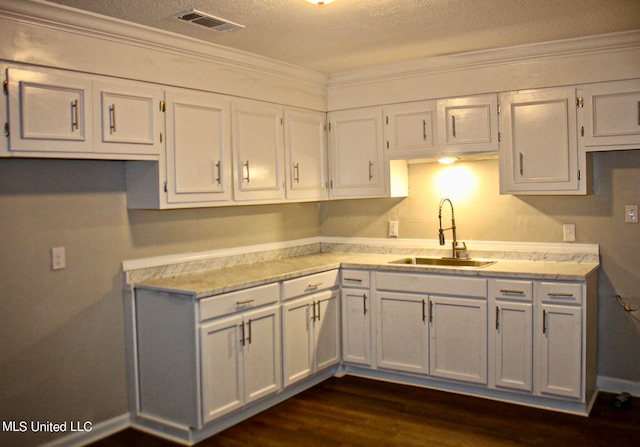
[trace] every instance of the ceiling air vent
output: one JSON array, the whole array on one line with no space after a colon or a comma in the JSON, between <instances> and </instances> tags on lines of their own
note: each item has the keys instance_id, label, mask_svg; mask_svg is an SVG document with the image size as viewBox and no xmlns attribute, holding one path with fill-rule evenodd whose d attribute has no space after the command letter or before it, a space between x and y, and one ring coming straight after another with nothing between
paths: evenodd
<instances>
[{"instance_id":1,"label":"ceiling air vent","mask_svg":"<svg viewBox=\"0 0 640 447\"><path fill-rule=\"evenodd\" d=\"M230 21L201 12L194 9L191 9L177 14L171 17L177 18L182 21L188 22L210 29L217 31L229 31L243 28L245 26L234 23Z\"/></svg>"}]
</instances>

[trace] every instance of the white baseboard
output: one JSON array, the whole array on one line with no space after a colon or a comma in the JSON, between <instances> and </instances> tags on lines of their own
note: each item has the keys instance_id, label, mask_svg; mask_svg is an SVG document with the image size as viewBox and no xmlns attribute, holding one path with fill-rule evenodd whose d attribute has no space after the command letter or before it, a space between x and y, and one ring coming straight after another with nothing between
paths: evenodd
<instances>
[{"instance_id":1,"label":"white baseboard","mask_svg":"<svg viewBox=\"0 0 640 447\"><path fill-rule=\"evenodd\" d=\"M599 391L615 393L625 392L629 392L634 396L640 397L640 382L636 381L632 381L614 378L613 377L601 376L599 375L597 378L597 384Z\"/></svg>"},{"instance_id":2,"label":"white baseboard","mask_svg":"<svg viewBox=\"0 0 640 447\"><path fill-rule=\"evenodd\" d=\"M129 412L114 418L92 425L90 431L76 432L43 445L40 447L81 447L106 437L131 426L130 417Z\"/></svg>"}]
</instances>

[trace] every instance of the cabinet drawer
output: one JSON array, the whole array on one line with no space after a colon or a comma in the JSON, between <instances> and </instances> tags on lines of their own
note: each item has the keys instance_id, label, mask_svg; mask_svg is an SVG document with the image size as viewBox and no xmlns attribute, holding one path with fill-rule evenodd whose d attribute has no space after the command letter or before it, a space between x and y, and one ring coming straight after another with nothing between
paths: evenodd
<instances>
[{"instance_id":1,"label":"cabinet drawer","mask_svg":"<svg viewBox=\"0 0 640 447\"><path fill-rule=\"evenodd\" d=\"M382 290L395 290L403 292L474 297L481 298L487 298L487 280L485 279L456 276L425 275L417 274L377 273L376 282L376 288Z\"/></svg>"},{"instance_id":2,"label":"cabinet drawer","mask_svg":"<svg viewBox=\"0 0 640 447\"><path fill-rule=\"evenodd\" d=\"M283 298L286 300L298 296L323 290L334 288L339 286L339 270L329 271L310 275L283 282Z\"/></svg>"},{"instance_id":3,"label":"cabinet drawer","mask_svg":"<svg viewBox=\"0 0 640 447\"><path fill-rule=\"evenodd\" d=\"M565 303L570 304L582 304L582 286L578 283L565 283L541 282L537 286L537 298L544 302L559 304Z\"/></svg>"},{"instance_id":4,"label":"cabinet drawer","mask_svg":"<svg viewBox=\"0 0 640 447\"><path fill-rule=\"evenodd\" d=\"M342 270L342 277L341 284L343 287L356 288L370 288L370 275L369 271L365 270Z\"/></svg>"},{"instance_id":5,"label":"cabinet drawer","mask_svg":"<svg viewBox=\"0 0 640 447\"><path fill-rule=\"evenodd\" d=\"M533 285L531 281L508 280L496 279L494 282L494 294L495 298L501 299L523 301L532 301L532 295Z\"/></svg>"},{"instance_id":6,"label":"cabinet drawer","mask_svg":"<svg viewBox=\"0 0 640 447\"><path fill-rule=\"evenodd\" d=\"M278 283L272 283L267 285L219 295L203 299L199 301L200 321L264 305L279 302L279 287Z\"/></svg>"}]
</instances>

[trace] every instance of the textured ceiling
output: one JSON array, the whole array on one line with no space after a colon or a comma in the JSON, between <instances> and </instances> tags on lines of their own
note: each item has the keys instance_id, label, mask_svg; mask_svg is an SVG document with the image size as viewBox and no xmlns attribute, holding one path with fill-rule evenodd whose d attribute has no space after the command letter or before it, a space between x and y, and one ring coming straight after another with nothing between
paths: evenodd
<instances>
[{"instance_id":1,"label":"textured ceiling","mask_svg":"<svg viewBox=\"0 0 640 447\"><path fill-rule=\"evenodd\" d=\"M51 2L129 21L225 46L235 48L326 73L333 73L441 55L640 29L640 0L337 0L331 4L319 7L302 0L47 0ZM216 32L169 18L174 14L192 8L244 25L244 29L228 32Z\"/></svg>"}]
</instances>

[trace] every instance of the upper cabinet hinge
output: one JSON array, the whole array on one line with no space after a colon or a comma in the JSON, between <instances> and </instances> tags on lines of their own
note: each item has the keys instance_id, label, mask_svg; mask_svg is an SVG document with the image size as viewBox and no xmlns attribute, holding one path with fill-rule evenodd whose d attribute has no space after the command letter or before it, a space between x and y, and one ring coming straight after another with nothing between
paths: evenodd
<instances>
[{"instance_id":1,"label":"upper cabinet hinge","mask_svg":"<svg viewBox=\"0 0 640 447\"><path fill-rule=\"evenodd\" d=\"M498 142L501 142L501 132L498 132Z\"/></svg>"},{"instance_id":2,"label":"upper cabinet hinge","mask_svg":"<svg viewBox=\"0 0 640 447\"><path fill-rule=\"evenodd\" d=\"M281 127L283 125L283 121L284 122L282 117L281 116L280 121Z\"/></svg>"},{"instance_id":3,"label":"upper cabinet hinge","mask_svg":"<svg viewBox=\"0 0 640 447\"><path fill-rule=\"evenodd\" d=\"M579 182L581 179L581 170L578 170L578 174L577 178Z\"/></svg>"},{"instance_id":4,"label":"upper cabinet hinge","mask_svg":"<svg viewBox=\"0 0 640 447\"><path fill-rule=\"evenodd\" d=\"M327 130L327 124L323 124L325 125L323 126L324 128L325 133Z\"/></svg>"},{"instance_id":5,"label":"upper cabinet hinge","mask_svg":"<svg viewBox=\"0 0 640 447\"><path fill-rule=\"evenodd\" d=\"M584 106L584 101L583 97L577 97L576 100L576 107L579 108L583 108Z\"/></svg>"},{"instance_id":6,"label":"upper cabinet hinge","mask_svg":"<svg viewBox=\"0 0 640 447\"><path fill-rule=\"evenodd\" d=\"M331 131L331 122L329 122L328 125L328 130Z\"/></svg>"},{"instance_id":7,"label":"upper cabinet hinge","mask_svg":"<svg viewBox=\"0 0 640 447\"><path fill-rule=\"evenodd\" d=\"M4 80L3 83L3 91L5 95L8 95L9 91L9 85L8 80Z\"/></svg>"},{"instance_id":8,"label":"upper cabinet hinge","mask_svg":"<svg viewBox=\"0 0 640 447\"><path fill-rule=\"evenodd\" d=\"M385 124L388 125L389 124L389 120L388 116L384 117L386 118L386 120Z\"/></svg>"},{"instance_id":9,"label":"upper cabinet hinge","mask_svg":"<svg viewBox=\"0 0 640 447\"><path fill-rule=\"evenodd\" d=\"M498 115L501 114L501 107L499 103L497 106L497 111Z\"/></svg>"},{"instance_id":10,"label":"upper cabinet hinge","mask_svg":"<svg viewBox=\"0 0 640 447\"><path fill-rule=\"evenodd\" d=\"M5 137L9 137L10 135L10 126L8 122L6 122L4 128Z\"/></svg>"},{"instance_id":11,"label":"upper cabinet hinge","mask_svg":"<svg viewBox=\"0 0 640 447\"><path fill-rule=\"evenodd\" d=\"M386 142L386 149L389 150L390 148L390 144L388 140Z\"/></svg>"},{"instance_id":12,"label":"upper cabinet hinge","mask_svg":"<svg viewBox=\"0 0 640 447\"><path fill-rule=\"evenodd\" d=\"M164 192L167 193L168 191L168 186L166 180L164 183Z\"/></svg>"},{"instance_id":13,"label":"upper cabinet hinge","mask_svg":"<svg viewBox=\"0 0 640 447\"><path fill-rule=\"evenodd\" d=\"M166 110L166 105L165 101L160 100L159 103L159 108L160 112L165 112Z\"/></svg>"},{"instance_id":14,"label":"upper cabinet hinge","mask_svg":"<svg viewBox=\"0 0 640 447\"><path fill-rule=\"evenodd\" d=\"M581 137L584 137L585 132L584 127L585 126L581 126Z\"/></svg>"}]
</instances>

